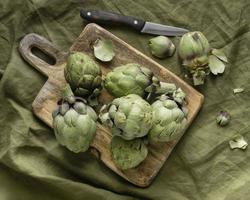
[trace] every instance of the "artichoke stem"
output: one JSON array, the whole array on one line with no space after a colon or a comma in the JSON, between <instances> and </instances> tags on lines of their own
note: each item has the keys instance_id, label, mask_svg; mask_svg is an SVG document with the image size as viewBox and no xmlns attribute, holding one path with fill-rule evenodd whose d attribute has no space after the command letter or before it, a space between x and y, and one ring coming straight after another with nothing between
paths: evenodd
<instances>
[{"instance_id":1,"label":"artichoke stem","mask_svg":"<svg viewBox=\"0 0 250 200\"><path fill-rule=\"evenodd\" d=\"M66 84L66 85L62 92L62 99L67 99L65 98L70 97L74 96L74 95L71 89L69 84Z\"/></svg>"}]
</instances>

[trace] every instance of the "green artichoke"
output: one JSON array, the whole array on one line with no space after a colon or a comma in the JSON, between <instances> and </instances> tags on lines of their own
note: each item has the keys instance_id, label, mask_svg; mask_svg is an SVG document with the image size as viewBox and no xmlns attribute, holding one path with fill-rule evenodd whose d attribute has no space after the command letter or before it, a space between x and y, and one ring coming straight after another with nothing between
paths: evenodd
<instances>
[{"instance_id":1,"label":"green artichoke","mask_svg":"<svg viewBox=\"0 0 250 200\"><path fill-rule=\"evenodd\" d=\"M60 100L58 104L52 115L53 119L53 124L55 135L58 141L61 145L65 146L70 150L76 153L80 152L84 152L88 149L94 138L96 133L96 124L97 116L95 112L92 108L85 104L86 103L82 98L74 97L72 92L68 85L65 90L65 95L61 101Z\"/></svg>"},{"instance_id":2,"label":"green artichoke","mask_svg":"<svg viewBox=\"0 0 250 200\"><path fill-rule=\"evenodd\" d=\"M115 97L120 97L125 96L129 94L136 94L140 96L144 97L147 93L152 91L152 87L159 85L159 81L148 68L143 67L138 64L134 63L130 63L130 64L123 65L119 67L117 67L112 71L108 73L104 81L104 86L109 93Z\"/></svg>"},{"instance_id":3,"label":"green artichoke","mask_svg":"<svg viewBox=\"0 0 250 200\"><path fill-rule=\"evenodd\" d=\"M180 109L175 101L169 99L164 95L162 95L159 100L156 101L151 105L153 110L153 125L148 135L149 140L153 142L165 142L173 140L179 137L186 123L186 120L184 112Z\"/></svg>"},{"instance_id":4,"label":"green artichoke","mask_svg":"<svg viewBox=\"0 0 250 200\"><path fill-rule=\"evenodd\" d=\"M116 166L121 169L124 170L136 167L137 166L145 159L148 153L148 150L145 144L145 143L144 139L139 138L132 140L125 140L120 137L116 136L113 136L111 142L111 150L112 158Z\"/></svg>"},{"instance_id":5,"label":"green artichoke","mask_svg":"<svg viewBox=\"0 0 250 200\"><path fill-rule=\"evenodd\" d=\"M179 56L182 60L182 64L188 71L190 73L193 80L194 85L199 85L203 84L206 76L209 72L209 56L211 49L211 48L208 41L204 35L200 32L196 31L194 32L190 32L183 35L180 41L178 50Z\"/></svg>"},{"instance_id":6,"label":"green artichoke","mask_svg":"<svg viewBox=\"0 0 250 200\"><path fill-rule=\"evenodd\" d=\"M149 40L149 47L152 55L157 56L155 57L162 58L169 57L173 55L175 51L175 47L171 40L168 37L164 36L158 36Z\"/></svg>"},{"instance_id":7,"label":"green artichoke","mask_svg":"<svg viewBox=\"0 0 250 200\"><path fill-rule=\"evenodd\" d=\"M93 96L98 96L102 87L102 79L101 77L102 75L100 67L95 63L93 59L84 53L78 52L77 53L71 54L68 59L67 62L64 72L65 78L66 80L70 85L75 95L84 97Z\"/></svg>"},{"instance_id":8,"label":"green artichoke","mask_svg":"<svg viewBox=\"0 0 250 200\"><path fill-rule=\"evenodd\" d=\"M149 103L147 102L139 96L135 94L131 94L126 96L114 99L108 108L108 112L100 115L101 122L108 123L112 127L112 131L113 135L117 135L122 137L122 138L127 140L131 140L138 137L142 137L146 135L150 129L152 125L152 109Z\"/></svg>"},{"instance_id":9,"label":"green artichoke","mask_svg":"<svg viewBox=\"0 0 250 200\"><path fill-rule=\"evenodd\" d=\"M189 70L195 70L198 68L202 68L207 67L208 63L208 55L211 49L208 41L204 35L200 32L196 31L194 32L190 32L183 35L180 41L178 51L179 55L183 62L182 64L188 67Z\"/></svg>"},{"instance_id":10,"label":"green artichoke","mask_svg":"<svg viewBox=\"0 0 250 200\"><path fill-rule=\"evenodd\" d=\"M219 49L215 49L211 48L209 43L205 36L201 32L195 31L197 32L190 32L183 35L180 41L178 52L180 57L182 61L182 65L186 67L186 68L190 73L192 77L194 85L200 85L204 83L205 78L210 72L215 75L224 73L225 67L224 63L228 62L227 58L223 51Z\"/></svg>"}]
</instances>

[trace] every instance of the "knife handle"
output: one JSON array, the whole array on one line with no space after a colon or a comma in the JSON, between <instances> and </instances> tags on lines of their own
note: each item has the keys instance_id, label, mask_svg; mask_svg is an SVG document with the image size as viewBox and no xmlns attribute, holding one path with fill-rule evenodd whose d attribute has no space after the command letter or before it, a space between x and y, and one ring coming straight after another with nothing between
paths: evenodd
<instances>
[{"instance_id":1,"label":"knife handle","mask_svg":"<svg viewBox=\"0 0 250 200\"><path fill-rule=\"evenodd\" d=\"M125 25L133 28L139 31L142 29L145 23L145 21L138 19L135 18L130 16L126 16L119 14L111 12L100 11L94 10L81 10L80 12L80 16L84 19L88 21L97 23L101 24L112 25Z\"/></svg>"}]
</instances>

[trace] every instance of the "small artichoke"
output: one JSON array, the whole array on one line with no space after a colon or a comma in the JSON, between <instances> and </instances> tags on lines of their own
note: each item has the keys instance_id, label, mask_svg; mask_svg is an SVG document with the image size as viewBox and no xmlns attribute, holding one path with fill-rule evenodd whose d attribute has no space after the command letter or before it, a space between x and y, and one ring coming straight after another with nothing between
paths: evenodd
<instances>
[{"instance_id":1,"label":"small artichoke","mask_svg":"<svg viewBox=\"0 0 250 200\"><path fill-rule=\"evenodd\" d=\"M117 67L112 71L108 73L104 81L104 86L109 93L115 97L120 97L125 96L129 94L136 94L142 97L144 97L147 93L151 91L153 87L159 84L159 81L148 68L143 67L138 64L134 63L130 63L130 64L123 65L119 67Z\"/></svg>"},{"instance_id":2,"label":"small artichoke","mask_svg":"<svg viewBox=\"0 0 250 200\"><path fill-rule=\"evenodd\" d=\"M150 141L155 142L165 142L173 140L179 137L186 123L185 113L180 109L175 101L169 99L164 95L162 95L159 100L156 101L151 105L153 110L153 125L148 135Z\"/></svg>"},{"instance_id":3,"label":"small artichoke","mask_svg":"<svg viewBox=\"0 0 250 200\"><path fill-rule=\"evenodd\" d=\"M111 150L112 158L116 166L120 169L124 170L136 167L137 166L145 159L148 153L148 150L145 144L145 143L144 139L139 138L132 140L125 140L118 136L113 136L111 142Z\"/></svg>"},{"instance_id":4,"label":"small artichoke","mask_svg":"<svg viewBox=\"0 0 250 200\"><path fill-rule=\"evenodd\" d=\"M85 97L89 97L90 95L94 96L98 96L100 92L102 83L102 79L101 77L102 75L100 67L95 63L93 59L84 53L78 52L77 53L71 54L68 59L67 62L64 72L65 78L66 80L70 85L75 95Z\"/></svg>"},{"instance_id":5,"label":"small artichoke","mask_svg":"<svg viewBox=\"0 0 250 200\"><path fill-rule=\"evenodd\" d=\"M84 152L88 149L94 138L96 133L96 124L97 116L95 112L92 108L85 104L84 100L82 98L74 97L72 92L68 85L65 90L65 95L61 101L60 100L58 104L52 115L53 119L53 124L55 135L58 141L61 145L65 146L70 150L76 153L80 152Z\"/></svg>"},{"instance_id":6,"label":"small artichoke","mask_svg":"<svg viewBox=\"0 0 250 200\"><path fill-rule=\"evenodd\" d=\"M229 123L231 118L230 114L226 111L220 111L220 112L217 116L216 120L217 124L221 126L225 126Z\"/></svg>"},{"instance_id":7,"label":"small artichoke","mask_svg":"<svg viewBox=\"0 0 250 200\"><path fill-rule=\"evenodd\" d=\"M123 139L130 140L134 139L138 137L142 137L146 135L150 129L152 125L152 109L149 103L147 102L139 96L135 94L131 94L126 96L114 99L108 108L108 112L100 115L101 122L108 123L112 127L112 131L113 135L117 135L122 137Z\"/></svg>"},{"instance_id":8,"label":"small artichoke","mask_svg":"<svg viewBox=\"0 0 250 200\"><path fill-rule=\"evenodd\" d=\"M155 57L162 58L169 57L173 55L175 51L175 47L171 40L168 37L164 36L158 36L149 40L149 47L152 55L157 56Z\"/></svg>"}]
</instances>

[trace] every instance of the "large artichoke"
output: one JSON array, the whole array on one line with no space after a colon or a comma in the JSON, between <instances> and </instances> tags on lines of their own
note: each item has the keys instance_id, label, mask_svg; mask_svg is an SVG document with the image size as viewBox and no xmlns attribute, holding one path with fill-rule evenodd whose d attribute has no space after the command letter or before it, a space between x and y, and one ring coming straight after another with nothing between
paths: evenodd
<instances>
[{"instance_id":1,"label":"large artichoke","mask_svg":"<svg viewBox=\"0 0 250 200\"><path fill-rule=\"evenodd\" d=\"M151 105L153 110L153 125L148 135L150 141L157 142L165 142L173 140L179 137L186 123L186 118L184 112L180 109L175 101L169 99L164 95L162 95L159 100L156 101Z\"/></svg>"},{"instance_id":2,"label":"large artichoke","mask_svg":"<svg viewBox=\"0 0 250 200\"><path fill-rule=\"evenodd\" d=\"M139 138L132 140L125 140L118 136L113 136L111 142L111 150L112 158L116 166L121 169L124 170L136 167L137 166L145 159L148 153L148 150L145 144L145 143L144 139Z\"/></svg>"},{"instance_id":3,"label":"large artichoke","mask_svg":"<svg viewBox=\"0 0 250 200\"><path fill-rule=\"evenodd\" d=\"M97 96L100 92L101 87L102 83L102 79L101 77L102 75L100 67L95 63L93 59L84 53L78 52L77 53L71 54L68 59L67 62L64 72L65 78L66 80L70 85L75 95L85 97L87 97L91 95L93 96Z\"/></svg>"},{"instance_id":4,"label":"large artichoke","mask_svg":"<svg viewBox=\"0 0 250 200\"><path fill-rule=\"evenodd\" d=\"M200 32L196 31L197 32L190 32L183 35L180 41L179 46L178 52L181 59L182 59L183 65L187 66L189 70L195 70L199 68L203 68L207 67L208 63L208 55L211 49L208 41L204 35Z\"/></svg>"},{"instance_id":5,"label":"large artichoke","mask_svg":"<svg viewBox=\"0 0 250 200\"><path fill-rule=\"evenodd\" d=\"M180 57L182 61L182 65L186 68L191 75L193 80L194 85L200 85L204 83L205 77L208 74L209 70L208 64L209 62L209 54L211 50L208 40L206 38L201 32L196 31L194 32L190 32L183 35L180 41L179 46L178 52Z\"/></svg>"},{"instance_id":6,"label":"large artichoke","mask_svg":"<svg viewBox=\"0 0 250 200\"><path fill-rule=\"evenodd\" d=\"M142 137L146 135L150 129L152 125L152 109L149 103L147 102L139 96L135 94L131 94L126 96L114 99L110 106L109 104L108 112L100 115L100 117L103 122L109 121L109 124L112 128L112 134L120 136L124 139L129 140L139 137Z\"/></svg>"},{"instance_id":7,"label":"large artichoke","mask_svg":"<svg viewBox=\"0 0 250 200\"><path fill-rule=\"evenodd\" d=\"M62 100L58 104L52 115L53 119L53 124L55 135L58 141L61 145L65 146L70 150L76 153L85 151L88 149L94 138L96 133L96 124L97 116L95 112L92 108L85 104L84 100L80 98L74 97L72 92L68 85L65 90L65 94Z\"/></svg>"},{"instance_id":8,"label":"large artichoke","mask_svg":"<svg viewBox=\"0 0 250 200\"><path fill-rule=\"evenodd\" d=\"M114 96L115 97L120 97L125 96L129 94L136 94L143 97L146 93L151 91L153 86L154 86L158 85L159 81L158 80L148 68L143 67L138 64L134 63L129 63L131 64L128 64L117 67L112 71L108 73L104 81L104 86L110 94Z\"/></svg>"}]
</instances>

